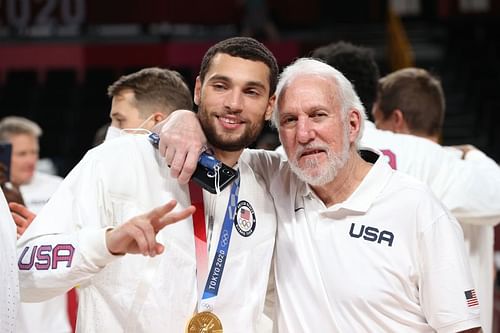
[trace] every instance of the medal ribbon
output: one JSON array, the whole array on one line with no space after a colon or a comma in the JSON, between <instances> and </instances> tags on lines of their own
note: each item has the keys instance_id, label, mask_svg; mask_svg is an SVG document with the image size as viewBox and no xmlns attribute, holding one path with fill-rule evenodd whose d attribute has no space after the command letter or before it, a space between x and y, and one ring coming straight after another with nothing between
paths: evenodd
<instances>
[{"instance_id":1,"label":"medal ribbon","mask_svg":"<svg viewBox=\"0 0 500 333\"><path fill-rule=\"evenodd\" d=\"M201 290L203 284L203 280L207 273L208 263L207 241L205 219L203 196L201 187L191 181L189 183L189 189L191 200L191 204L195 206L196 209L193 215L193 224L195 245L196 263L198 290Z\"/></svg>"},{"instance_id":2,"label":"medal ribbon","mask_svg":"<svg viewBox=\"0 0 500 333\"><path fill-rule=\"evenodd\" d=\"M211 267L210 271L206 279L204 291L202 295L200 304L201 308L200 311L212 310L213 306L209 304L214 302L218 292L227 257L229 250L234 218L238 201L238 197L240 181L239 177L236 178L231 186L231 190L219 239L216 252ZM200 187L190 182L189 186L192 203L197 209L193 216L193 220L195 236L195 244L197 267L197 278L200 291L201 281L206 275L206 271L208 259L207 243L206 238L206 227L204 218L203 195ZM195 201L201 197L201 201Z\"/></svg>"}]
</instances>

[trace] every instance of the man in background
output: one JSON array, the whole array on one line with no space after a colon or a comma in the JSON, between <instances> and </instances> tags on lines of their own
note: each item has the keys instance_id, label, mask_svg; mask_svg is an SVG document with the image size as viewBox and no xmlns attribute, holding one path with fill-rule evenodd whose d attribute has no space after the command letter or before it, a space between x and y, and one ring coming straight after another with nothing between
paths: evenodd
<instances>
[{"instance_id":1,"label":"man in background","mask_svg":"<svg viewBox=\"0 0 500 333\"><path fill-rule=\"evenodd\" d=\"M443 126L445 110L445 98L440 81L424 69L416 68L405 68L389 74L379 80L377 96L372 112L377 128L403 134L412 134L439 143ZM481 306L481 319L483 332L491 332L492 326L494 286L494 227L500 220L484 219L478 218L471 223L461 223L464 234L466 248L472 268L473 277L478 291L478 295ZM495 162L487 157L484 153L469 144L465 146L449 147L450 151L458 158L477 165L485 175L500 171ZM498 200L498 198L485 198L485 200ZM464 195L456 192L457 196ZM493 173L492 178L496 177Z\"/></svg>"},{"instance_id":2,"label":"man in background","mask_svg":"<svg viewBox=\"0 0 500 333\"><path fill-rule=\"evenodd\" d=\"M3 118L0 122L0 141L5 141L12 144L12 151L10 171L10 182L14 188L19 189L26 207L35 214L39 212L61 183L62 178L54 175L46 174L36 171L36 167L39 157L39 138L42 134L41 128L34 122L26 118L10 116ZM17 324L17 332L21 333L36 332L72 332L67 310L67 295L60 295L49 300L38 303L20 303ZM14 219L17 223L17 235L23 234L29 223L19 223L20 219Z\"/></svg>"},{"instance_id":3,"label":"man in background","mask_svg":"<svg viewBox=\"0 0 500 333\"><path fill-rule=\"evenodd\" d=\"M192 109L193 105L192 96L187 85L181 75L177 72L172 70L153 67L154 68L146 68L134 73L120 77L118 80L108 87L108 95L112 101L110 115L111 123L104 138L109 139L120 135L122 129L134 129L138 130L143 129L148 130L168 116L173 111L179 109Z\"/></svg>"}]
</instances>

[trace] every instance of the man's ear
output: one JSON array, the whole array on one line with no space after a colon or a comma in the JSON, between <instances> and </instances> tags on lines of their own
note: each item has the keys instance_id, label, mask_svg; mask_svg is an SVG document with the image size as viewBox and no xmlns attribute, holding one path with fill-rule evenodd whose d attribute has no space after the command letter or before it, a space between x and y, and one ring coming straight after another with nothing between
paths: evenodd
<instances>
[{"instance_id":1,"label":"man's ear","mask_svg":"<svg viewBox=\"0 0 500 333\"><path fill-rule=\"evenodd\" d=\"M164 113L160 112L154 112L153 115L152 120L153 120L155 125L162 121L166 118L166 115Z\"/></svg>"},{"instance_id":2,"label":"man's ear","mask_svg":"<svg viewBox=\"0 0 500 333\"><path fill-rule=\"evenodd\" d=\"M349 131L348 135L349 137L349 142L351 143L355 142L359 135L360 135L361 123L361 117L362 117L359 111L354 109L348 111L347 121L349 125Z\"/></svg>"},{"instance_id":3,"label":"man's ear","mask_svg":"<svg viewBox=\"0 0 500 333\"><path fill-rule=\"evenodd\" d=\"M400 109L395 109L397 110L394 110L390 117L393 128L393 131L397 133L403 133L408 134L409 132L407 124L403 113Z\"/></svg>"},{"instance_id":4,"label":"man's ear","mask_svg":"<svg viewBox=\"0 0 500 333\"><path fill-rule=\"evenodd\" d=\"M272 113L273 113L274 105L276 101L276 95L272 95L268 102L267 108L266 106L265 119L266 121L271 119Z\"/></svg>"},{"instance_id":5,"label":"man's ear","mask_svg":"<svg viewBox=\"0 0 500 333\"><path fill-rule=\"evenodd\" d=\"M201 80L199 76L197 76L195 84L194 93L194 103L197 105L199 105L201 97L201 89L202 85Z\"/></svg>"}]
</instances>

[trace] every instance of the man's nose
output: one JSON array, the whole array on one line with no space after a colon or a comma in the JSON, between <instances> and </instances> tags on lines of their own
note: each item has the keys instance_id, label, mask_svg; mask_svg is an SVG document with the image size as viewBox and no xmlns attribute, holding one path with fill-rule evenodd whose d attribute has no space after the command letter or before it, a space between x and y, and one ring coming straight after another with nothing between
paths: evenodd
<instances>
[{"instance_id":1,"label":"man's nose","mask_svg":"<svg viewBox=\"0 0 500 333\"><path fill-rule=\"evenodd\" d=\"M238 112L242 111L243 107L243 97L242 92L235 89L232 89L227 95L225 101L225 107L231 111L234 112Z\"/></svg>"},{"instance_id":2,"label":"man's nose","mask_svg":"<svg viewBox=\"0 0 500 333\"><path fill-rule=\"evenodd\" d=\"M297 141L300 143L307 143L314 139L316 134L314 129L309 118L310 117L300 117L297 121Z\"/></svg>"}]
</instances>

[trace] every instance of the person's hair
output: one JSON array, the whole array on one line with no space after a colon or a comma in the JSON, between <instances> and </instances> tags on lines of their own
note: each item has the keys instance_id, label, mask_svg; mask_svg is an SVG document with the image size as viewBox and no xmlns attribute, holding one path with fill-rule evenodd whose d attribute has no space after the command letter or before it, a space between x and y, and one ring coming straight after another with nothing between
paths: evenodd
<instances>
[{"instance_id":1,"label":"person's hair","mask_svg":"<svg viewBox=\"0 0 500 333\"><path fill-rule=\"evenodd\" d=\"M276 87L278 78L279 70L276 59L269 49L261 43L254 39L249 37L233 37L219 42L208 49L203 58L201 64L199 75L201 82L204 82L205 77L211 65L212 60L215 56L220 53L249 60L263 62L269 69L269 75L270 97L274 94Z\"/></svg>"},{"instance_id":2,"label":"person's hair","mask_svg":"<svg viewBox=\"0 0 500 333\"><path fill-rule=\"evenodd\" d=\"M0 141L9 141L11 136L23 134L32 136L38 138L42 135L42 130L39 125L32 121L28 119L23 117L13 116L9 116L4 118L0 122Z\"/></svg>"},{"instance_id":3,"label":"person's hair","mask_svg":"<svg viewBox=\"0 0 500 333\"><path fill-rule=\"evenodd\" d=\"M333 100L339 103L341 108L341 115L344 122L349 110L355 109L360 113L361 117L359 134L356 140L356 146L358 144L363 132L366 115L365 110L357 94L349 80L340 72L334 68L323 62L312 58L300 58L293 63L285 68L281 74L277 85L276 94L277 98L272 118L273 125L279 129L279 103L281 96L289 85L298 77L313 75L327 79L332 81L337 89L332 89Z\"/></svg>"},{"instance_id":4,"label":"person's hair","mask_svg":"<svg viewBox=\"0 0 500 333\"><path fill-rule=\"evenodd\" d=\"M377 95L378 107L386 120L397 108L401 111L409 129L414 134L431 136L440 134L443 125L445 109L445 100L443 90L440 81L424 69L416 68L406 68L394 72L384 77L379 80Z\"/></svg>"},{"instance_id":5,"label":"person's hair","mask_svg":"<svg viewBox=\"0 0 500 333\"><path fill-rule=\"evenodd\" d=\"M133 91L137 107L144 116L148 116L154 112L148 106L155 106L160 108L160 111L167 115L173 111L180 109L193 110L193 100L189 88L183 78L177 71L154 67L152 68L146 68L134 73L120 77L118 80L108 87L108 96L112 98L118 95L124 90L129 89Z\"/></svg>"},{"instance_id":6,"label":"person's hair","mask_svg":"<svg viewBox=\"0 0 500 333\"><path fill-rule=\"evenodd\" d=\"M353 85L366 110L370 112L376 96L377 84L380 76L380 72L374 56L373 50L362 46L357 46L347 42L339 41L313 50L311 57L319 59L340 71Z\"/></svg>"}]
</instances>

